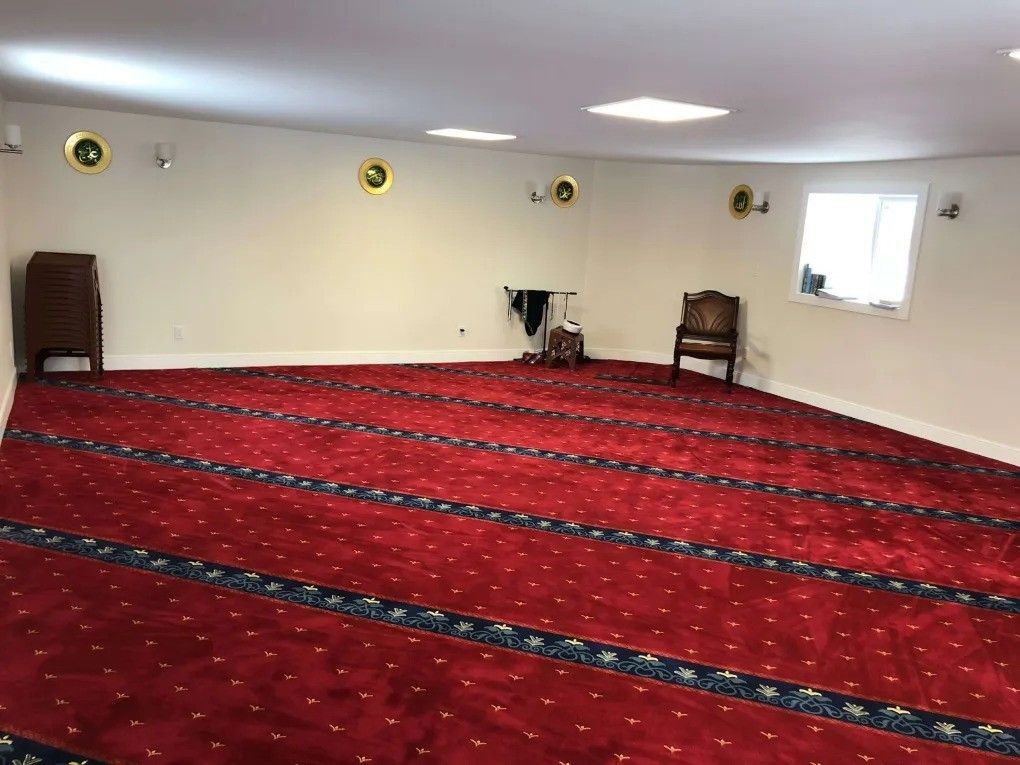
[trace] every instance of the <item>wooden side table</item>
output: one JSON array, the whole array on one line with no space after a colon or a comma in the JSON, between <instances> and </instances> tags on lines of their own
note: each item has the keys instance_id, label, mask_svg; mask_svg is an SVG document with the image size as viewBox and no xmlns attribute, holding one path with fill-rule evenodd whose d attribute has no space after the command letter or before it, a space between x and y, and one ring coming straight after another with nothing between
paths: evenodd
<instances>
[{"instance_id":1,"label":"wooden side table","mask_svg":"<svg viewBox=\"0 0 1020 765\"><path fill-rule=\"evenodd\" d=\"M96 256L88 254L36 252L27 265L25 302L26 316L27 375L29 381L42 372L44 360L49 356L89 357L92 377L99 377L103 371L102 311Z\"/></svg>"},{"instance_id":2,"label":"wooden side table","mask_svg":"<svg viewBox=\"0 0 1020 765\"><path fill-rule=\"evenodd\" d=\"M565 361L571 370L575 369L577 358L584 359L584 338L583 333L574 334L565 330L561 327L556 327L549 333L548 346L546 357L546 367L551 367L556 361Z\"/></svg>"}]
</instances>

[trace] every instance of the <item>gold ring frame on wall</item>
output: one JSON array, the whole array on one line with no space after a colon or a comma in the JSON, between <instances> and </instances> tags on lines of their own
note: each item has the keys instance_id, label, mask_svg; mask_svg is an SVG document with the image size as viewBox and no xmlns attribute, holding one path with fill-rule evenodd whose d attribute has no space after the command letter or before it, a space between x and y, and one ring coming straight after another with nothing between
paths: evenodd
<instances>
[{"instance_id":1,"label":"gold ring frame on wall","mask_svg":"<svg viewBox=\"0 0 1020 765\"><path fill-rule=\"evenodd\" d=\"M111 149L107 141L99 134L91 131L79 131L69 136L65 143L64 151L65 157L70 166L79 172L86 174L99 174L108 168L112 159Z\"/></svg>"},{"instance_id":2,"label":"gold ring frame on wall","mask_svg":"<svg viewBox=\"0 0 1020 765\"><path fill-rule=\"evenodd\" d=\"M369 158L362 163L358 172L358 179L361 186L368 194L377 195L386 193L392 185L394 176L392 167L386 161L379 158Z\"/></svg>"},{"instance_id":3,"label":"gold ring frame on wall","mask_svg":"<svg viewBox=\"0 0 1020 765\"><path fill-rule=\"evenodd\" d=\"M561 175L554 179L550 187L550 196L554 204L562 208L572 207L577 201L579 197L579 186L576 180L572 177L568 175Z\"/></svg>"},{"instance_id":4,"label":"gold ring frame on wall","mask_svg":"<svg viewBox=\"0 0 1020 765\"><path fill-rule=\"evenodd\" d=\"M728 208L732 217L739 220L746 218L752 210L754 202L754 197L753 190L749 186L741 184L733 188L730 195Z\"/></svg>"}]
</instances>

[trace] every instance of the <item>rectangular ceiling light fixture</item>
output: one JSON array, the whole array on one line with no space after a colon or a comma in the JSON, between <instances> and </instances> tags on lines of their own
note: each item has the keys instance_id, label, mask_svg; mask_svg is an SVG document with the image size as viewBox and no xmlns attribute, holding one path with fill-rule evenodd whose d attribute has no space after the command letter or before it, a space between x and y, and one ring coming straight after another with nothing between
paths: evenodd
<instances>
[{"instance_id":1,"label":"rectangular ceiling light fixture","mask_svg":"<svg viewBox=\"0 0 1020 765\"><path fill-rule=\"evenodd\" d=\"M639 97L622 101L589 107L584 110L592 113L660 122L676 122L722 116L731 113L729 109L673 101L650 97Z\"/></svg>"},{"instance_id":2,"label":"rectangular ceiling light fixture","mask_svg":"<svg viewBox=\"0 0 1020 765\"><path fill-rule=\"evenodd\" d=\"M445 128L443 129L429 130L425 132L429 135L451 138L487 141L500 141L516 139L516 135L485 132L455 128Z\"/></svg>"}]
</instances>

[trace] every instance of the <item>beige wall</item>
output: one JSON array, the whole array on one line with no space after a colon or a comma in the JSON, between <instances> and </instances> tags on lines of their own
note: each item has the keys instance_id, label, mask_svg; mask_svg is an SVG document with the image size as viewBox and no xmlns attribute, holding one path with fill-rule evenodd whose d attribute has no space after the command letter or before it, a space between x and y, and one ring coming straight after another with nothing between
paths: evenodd
<instances>
[{"instance_id":1,"label":"beige wall","mask_svg":"<svg viewBox=\"0 0 1020 765\"><path fill-rule=\"evenodd\" d=\"M742 297L745 381L1005 459L1020 463L1020 340L1020 216L1016 212L1016 183L1020 175L1020 157L871 164L799 166L660 166L599 161L596 168L584 321L590 346L610 355L668 361L684 291L713 288ZM921 181L931 185L909 321L902 321L789 302L787 298L797 236L803 187L811 182L854 181ZM772 212L736 222L725 209L729 191L736 183L748 183L758 192L771 191ZM945 191L962 193L962 214L955 222L935 217L937 197Z\"/></svg>"},{"instance_id":2,"label":"beige wall","mask_svg":"<svg viewBox=\"0 0 1020 765\"><path fill-rule=\"evenodd\" d=\"M252 363L308 359L333 362L372 359L362 352L388 352L416 358L509 358L530 344L519 323L507 324L502 284L575 290L582 285L587 243L588 197L594 162L588 161L16 103L10 103L10 118L22 125L25 154L9 166L14 189L7 195L18 304L25 261L37 250L93 252L99 256L106 321L106 352L111 366L219 363L231 360ZM67 135L83 128L101 132L113 146L111 167L98 177L79 174L66 165L62 148ZM578 177L583 195L571 210L529 202L530 184L545 183L564 171ZM359 164L369 156L382 156L392 164L396 180L388 195L367 195L355 181ZM177 144L177 160L168 171L154 166L154 144L162 140ZM174 342L170 329L174 322L186 326L186 340Z\"/></svg>"},{"instance_id":3,"label":"beige wall","mask_svg":"<svg viewBox=\"0 0 1020 765\"><path fill-rule=\"evenodd\" d=\"M0 436L1 438L13 398L16 375L13 354L11 292L9 280L10 272L10 262L8 254L7 237L6 193L10 175L9 166L22 158L15 155L0 155ZM0 132L6 123L4 102L0 96Z\"/></svg>"},{"instance_id":4,"label":"beige wall","mask_svg":"<svg viewBox=\"0 0 1020 765\"><path fill-rule=\"evenodd\" d=\"M584 290L572 313L584 322L589 350L614 357L669 361L682 291L711 287L742 295L746 353L743 382L1020 464L1020 413L1014 392L1020 372L1016 286L1020 284L1020 218L1014 211L1020 157L825 166L692 166L597 162L15 103L7 105L7 120L22 124L25 156L4 159L10 252L14 260L15 316L20 316L20 284L26 259L39 249L94 252L100 256L109 366L145 366L508 358L528 345L520 325L506 323L502 284ZM788 302L787 298L804 184L836 180L929 181L931 188L910 318L900 321ZM102 176L84 176L68 168L61 151L66 136L79 129L99 129L113 144L114 162ZM569 211L526 199L534 185L565 171L582 184L581 201ZM353 176L362 158L383 155L395 167L396 181L389 195L374 198L361 191ZM741 181L772 194L772 212L733 222L724 205L730 188ZM935 201L944 190L963 194L963 215L951 222L934 217ZM153 166L153 145L160 140L177 143L177 161L167 172ZM172 340L173 323L185 325L186 340ZM0 332L5 332L8 311L0 309Z\"/></svg>"}]
</instances>

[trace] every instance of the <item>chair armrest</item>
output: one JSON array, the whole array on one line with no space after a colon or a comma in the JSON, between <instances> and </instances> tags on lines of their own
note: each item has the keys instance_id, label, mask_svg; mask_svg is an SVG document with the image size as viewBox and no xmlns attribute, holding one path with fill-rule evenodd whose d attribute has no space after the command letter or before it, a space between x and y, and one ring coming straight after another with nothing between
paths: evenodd
<instances>
[{"instance_id":1,"label":"chair armrest","mask_svg":"<svg viewBox=\"0 0 1020 765\"><path fill-rule=\"evenodd\" d=\"M676 337L674 345L673 362L674 368L679 369L680 349L684 336L687 332L687 328L683 323L676 327Z\"/></svg>"}]
</instances>

